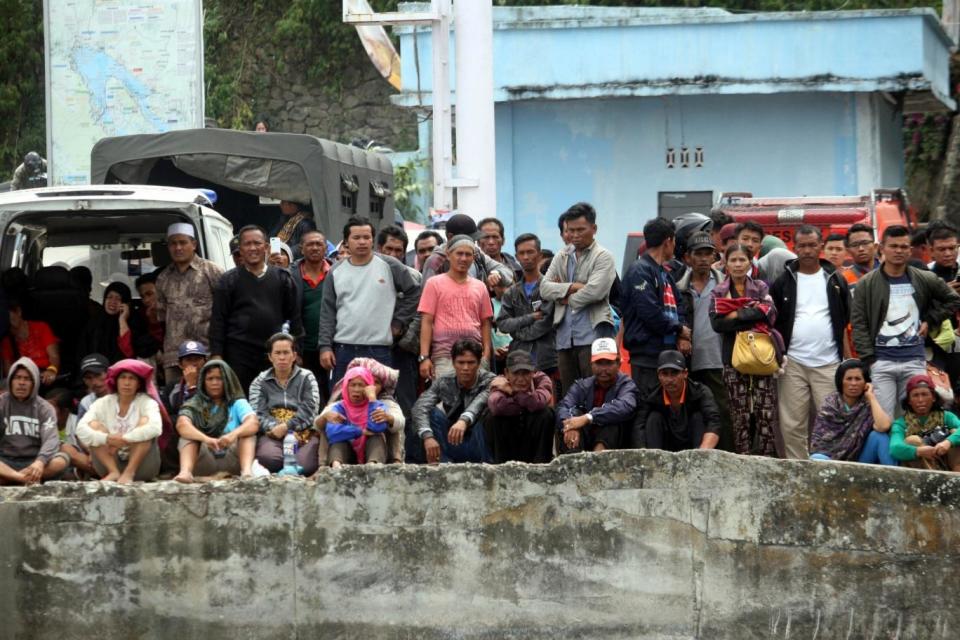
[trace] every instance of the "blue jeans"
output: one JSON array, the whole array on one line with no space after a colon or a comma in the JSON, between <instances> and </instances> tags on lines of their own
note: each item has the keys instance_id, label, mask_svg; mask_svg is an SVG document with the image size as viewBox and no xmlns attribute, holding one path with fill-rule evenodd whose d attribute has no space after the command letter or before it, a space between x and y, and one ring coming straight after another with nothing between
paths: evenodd
<instances>
[{"instance_id":1,"label":"blue jeans","mask_svg":"<svg viewBox=\"0 0 960 640\"><path fill-rule=\"evenodd\" d=\"M898 462L890 455L890 437L889 433L883 433L875 431L871 431L868 435L861 452L858 461L862 463L877 464L892 466L897 466Z\"/></svg>"},{"instance_id":2,"label":"blue jeans","mask_svg":"<svg viewBox=\"0 0 960 640\"><path fill-rule=\"evenodd\" d=\"M875 431L871 431L868 435L857 461L861 463L872 464L878 464L890 466L898 466L898 462L890 455L890 437L889 433L883 433ZM815 453L810 455L811 460L829 461L831 458L825 454L821 453Z\"/></svg>"},{"instance_id":3,"label":"blue jeans","mask_svg":"<svg viewBox=\"0 0 960 640\"><path fill-rule=\"evenodd\" d=\"M453 445L448 442L447 436L451 423L444 413L436 408L431 411L430 418L430 426L434 436L441 448L441 462L471 462L480 463L492 461L492 457L487 449L482 421L469 428L465 434L463 442L459 445Z\"/></svg>"},{"instance_id":4,"label":"blue jeans","mask_svg":"<svg viewBox=\"0 0 960 640\"><path fill-rule=\"evenodd\" d=\"M340 344L334 344L334 351L336 364L330 379L330 388L332 392L342 379L347 369L348 364L355 358L360 357L372 358L387 366L392 366L391 346L375 346Z\"/></svg>"}]
</instances>

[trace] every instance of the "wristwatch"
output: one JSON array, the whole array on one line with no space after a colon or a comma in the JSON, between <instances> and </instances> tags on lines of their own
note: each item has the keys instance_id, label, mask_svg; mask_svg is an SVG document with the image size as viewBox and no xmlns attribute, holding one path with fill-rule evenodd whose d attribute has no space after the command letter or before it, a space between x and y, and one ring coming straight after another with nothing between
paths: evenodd
<instances>
[{"instance_id":1,"label":"wristwatch","mask_svg":"<svg viewBox=\"0 0 960 640\"><path fill-rule=\"evenodd\" d=\"M418 357L418 364L422 363L426 360L430 359L430 355L421 355L419 356Z\"/></svg>"}]
</instances>

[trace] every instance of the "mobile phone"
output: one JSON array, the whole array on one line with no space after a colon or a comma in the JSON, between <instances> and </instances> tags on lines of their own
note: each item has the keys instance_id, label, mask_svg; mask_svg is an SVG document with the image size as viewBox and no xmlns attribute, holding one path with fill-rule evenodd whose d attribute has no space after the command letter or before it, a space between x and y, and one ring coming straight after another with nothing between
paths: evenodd
<instances>
[{"instance_id":1,"label":"mobile phone","mask_svg":"<svg viewBox=\"0 0 960 640\"><path fill-rule=\"evenodd\" d=\"M282 242L280 238L276 237L270 237L270 255L281 253L281 246Z\"/></svg>"},{"instance_id":2,"label":"mobile phone","mask_svg":"<svg viewBox=\"0 0 960 640\"><path fill-rule=\"evenodd\" d=\"M531 302L534 312L535 312L540 310L542 305L542 301L540 300L536 300Z\"/></svg>"}]
</instances>

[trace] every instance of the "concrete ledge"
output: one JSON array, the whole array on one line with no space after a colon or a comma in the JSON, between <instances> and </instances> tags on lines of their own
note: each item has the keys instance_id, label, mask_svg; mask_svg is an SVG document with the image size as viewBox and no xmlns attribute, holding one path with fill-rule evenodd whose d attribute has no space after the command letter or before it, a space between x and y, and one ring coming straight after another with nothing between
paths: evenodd
<instances>
[{"instance_id":1,"label":"concrete ledge","mask_svg":"<svg viewBox=\"0 0 960 640\"><path fill-rule=\"evenodd\" d=\"M711 452L626 451L568 457L548 465L347 468L312 482L296 479L220 482L185 487L170 483L125 487L78 483L0 490L0 612L4 638L203 638L702 638L951 638L960 626L960 612L951 602L960 589L960 476L850 464L778 461Z\"/></svg>"}]
</instances>

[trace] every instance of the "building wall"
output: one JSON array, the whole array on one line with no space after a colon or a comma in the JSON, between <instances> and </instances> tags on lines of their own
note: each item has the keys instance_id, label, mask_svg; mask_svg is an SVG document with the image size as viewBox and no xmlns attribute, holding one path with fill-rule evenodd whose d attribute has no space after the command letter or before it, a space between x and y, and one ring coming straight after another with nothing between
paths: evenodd
<instances>
[{"instance_id":1,"label":"building wall","mask_svg":"<svg viewBox=\"0 0 960 640\"><path fill-rule=\"evenodd\" d=\"M539 234L548 248L556 249L560 243L555 220L569 205L582 199L593 203L599 214L599 241L621 258L627 232L641 230L645 221L656 215L659 191L749 191L757 195L853 195L881 186L902 185L902 142L899 136L900 117L880 97L873 94L827 93L791 93L768 95L720 96L668 96L664 97L511 102L496 105L498 215L504 220L509 238L526 231ZM684 145L692 152L702 146L704 159L703 167L666 168L666 150L673 147L678 157Z\"/></svg>"},{"instance_id":2,"label":"building wall","mask_svg":"<svg viewBox=\"0 0 960 640\"><path fill-rule=\"evenodd\" d=\"M445 640L602 638L607 639L955 639L960 610L950 603L960 588L960 476L848 463L785 461L712 452L623 451L569 456L550 465L470 465L353 467L319 474L316 481L277 478L182 485L171 482L141 484L61 483L29 488L0 488L0 637L11 640L246 639L336 638Z\"/></svg>"}]
</instances>

